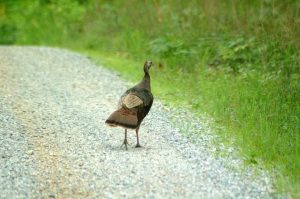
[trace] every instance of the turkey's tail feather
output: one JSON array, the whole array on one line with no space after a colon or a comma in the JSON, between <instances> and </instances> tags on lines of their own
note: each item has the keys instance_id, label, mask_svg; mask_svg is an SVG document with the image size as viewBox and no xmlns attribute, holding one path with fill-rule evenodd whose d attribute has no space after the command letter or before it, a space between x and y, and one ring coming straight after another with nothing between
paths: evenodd
<instances>
[{"instance_id":1,"label":"turkey's tail feather","mask_svg":"<svg viewBox=\"0 0 300 199\"><path fill-rule=\"evenodd\" d=\"M137 110L133 109L119 108L121 109L119 109L111 114L108 118L105 123L112 127L120 126L125 128L136 129L138 125Z\"/></svg>"}]
</instances>

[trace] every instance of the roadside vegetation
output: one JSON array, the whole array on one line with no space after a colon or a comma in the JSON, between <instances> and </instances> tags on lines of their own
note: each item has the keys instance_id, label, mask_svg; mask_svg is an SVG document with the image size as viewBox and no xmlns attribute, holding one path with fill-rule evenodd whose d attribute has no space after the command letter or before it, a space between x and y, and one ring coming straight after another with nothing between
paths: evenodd
<instances>
[{"instance_id":1,"label":"roadside vegetation","mask_svg":"<svg viewBox=\"0 0 300 199\"><path fill-rule=\"evenodd\" d=\"M144 1L136 0L121 1L87 0L40 0L36 1L22 0L0 0L0 43L11 45L42 45L62 47L79 51L103 62L105 66L116 70L131 80L139 80L141 73L140 68L145 59L151 59L157 64L152 73L154 95L173 106L185 107L197 114L206 113L213 118L217 126L225 127L217 130L224 140L231 139L241 150L241 156L250 164L258 164L267 169L277 169L277 191L290 192L295 198L300 196L300 2L296 0L254 0L238 1L234 0L214 1L205 0L201 1L159 0Z\"/></svg>"}]
</instances>

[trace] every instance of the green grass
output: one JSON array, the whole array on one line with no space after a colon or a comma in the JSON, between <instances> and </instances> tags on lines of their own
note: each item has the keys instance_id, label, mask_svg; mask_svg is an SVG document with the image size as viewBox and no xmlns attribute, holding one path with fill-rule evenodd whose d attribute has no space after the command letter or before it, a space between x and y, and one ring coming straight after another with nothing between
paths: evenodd
<instances>
[{"instance_id":1,"label":"green grass","mask_svg":"<svg viewBox=\"0 0 300 199\"><path fill-rule=\"evenodd\" d=\"M277 182L278 191L290 192L295 198L300 196L300 51L300 2L295 0L255 0L243 1L227 0L221 1L197 0L183 1L178 0L152 1L145 2L139 0L117 1L48 0L30 1L1 1L0 2L0 44L28 44L58 46L78 50L102 62L108 67L118 71L131 81L138 81L142 74L140 68L144 61L150 59L157 63L152 72L154 95L173 106L184 107L198 114L206 113L213 117L217 126L226 127L218 132L225 139L233 139L236 146L241 148L241 156L250 164L258 164L269 170L278 169Z\"/></svg>"}]
</instances>

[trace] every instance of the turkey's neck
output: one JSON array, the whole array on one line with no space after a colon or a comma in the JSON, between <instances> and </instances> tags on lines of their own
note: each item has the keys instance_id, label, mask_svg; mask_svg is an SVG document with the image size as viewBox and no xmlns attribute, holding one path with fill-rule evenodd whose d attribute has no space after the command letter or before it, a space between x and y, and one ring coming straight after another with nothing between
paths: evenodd
<instances>
[{"instance_id":1,"label":"turkey's neck","mask_svg":"<svg viewBox=\"0 0 300 199\"><path fill-rule=\"evenodd\" d=\"M148 90L151 91L150 76L148 71L145 71L145 72L142 82L141 82L143 87Z\"/></svg>"}]
</instances>

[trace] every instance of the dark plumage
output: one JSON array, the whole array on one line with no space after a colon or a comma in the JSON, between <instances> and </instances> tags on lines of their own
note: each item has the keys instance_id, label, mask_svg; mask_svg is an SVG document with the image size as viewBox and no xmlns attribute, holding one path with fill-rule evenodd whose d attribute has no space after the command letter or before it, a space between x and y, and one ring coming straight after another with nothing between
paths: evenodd
<instances>
[{"instance_id":1,"label":"dark plumage","mask_svg":"<svg viewBox=\"0 0 300 199\"><path fill-rule=\"evenodd\" d=\"M107 124L112 127L116 127L119 126L125 128L125 137L124 141L122 145L125 145L127 151L127 129L136 129L137 142L136 147L140 147L138 133L140 125L143 120L150 110L153 102L153 96L151 90L149 70L152 64L152 61L146 61L144 65L144 76L140 83L133 87L127 90L121 97L119 104L118 109L111 114L106 121Z\"/></svg>"}]
</instances>

